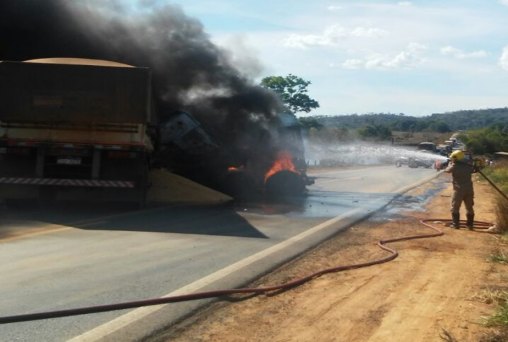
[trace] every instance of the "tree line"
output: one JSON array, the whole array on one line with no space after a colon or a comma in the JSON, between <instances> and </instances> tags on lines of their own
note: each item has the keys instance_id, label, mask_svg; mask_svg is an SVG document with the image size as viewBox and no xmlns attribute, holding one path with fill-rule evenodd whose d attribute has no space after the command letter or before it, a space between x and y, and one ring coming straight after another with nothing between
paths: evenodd
<instances>
[{"instance_id":1,"label":"tree line","mask_svg":"<svg viewBox=\"0 0 508 342\"><path fill-rule=\"evenodd\" d=\"M370 125L375 126L383 126L393 131L399 131L422 132L426 131L443 133L455 131L478 129L498 124L504 125L508 125L508 107L503 108L476 110L465 110L419 117L408 116L404 114L387 114L383 113L375 114L358 114L330 116L312 116L299 118L301 123L304 127L342 127L350 129L356 129Z\"/></svg>"},{"instance_id":2,"label":"tree line","mask_svg":"<svg viewBox=\"0 0 508 342\"><path fill-rule=\"evenodd\" d=\"M472 110L430 115L426 117L411 117L401 114L374 114L335 116L320 116L304 117L299 119L302 126L308 133L310 137L319 136L332 141L347 141L353 139L376 141L389 141L392 137L394 131L411 132L434 132L438 133L457 132L462 132L461 139L476 154L491 154L498 151L508 151L508 108L500 108L498 109Z\"/></svg>"}]
</instances>

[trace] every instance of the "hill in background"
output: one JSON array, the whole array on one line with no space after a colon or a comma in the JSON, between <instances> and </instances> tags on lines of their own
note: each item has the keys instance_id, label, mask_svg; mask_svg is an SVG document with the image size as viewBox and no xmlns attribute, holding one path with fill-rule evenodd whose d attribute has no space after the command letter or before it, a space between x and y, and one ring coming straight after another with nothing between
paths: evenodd
<instances>
[{"instance_id":1,"label":"hill in background","mask_svg":"<svg viewBox=\"0 0 508 342\"><path fill-rule=\"evenodd\" d=\"M367 114L356 114L336 116L312 116L300 118L300 122L306 127L337 127L351 129L356 129L370 125L373 126L383 126L395 131L406 131L419 132L423 131L446 132L477 129L487 127L498 124L508 125L508 107L503 108L476 110L464 110L439 114L433 114L429 116L419 117L408 116L404 114L387 114L383 113L375 114L371 113Z\"/></svg>"}]
</instances>

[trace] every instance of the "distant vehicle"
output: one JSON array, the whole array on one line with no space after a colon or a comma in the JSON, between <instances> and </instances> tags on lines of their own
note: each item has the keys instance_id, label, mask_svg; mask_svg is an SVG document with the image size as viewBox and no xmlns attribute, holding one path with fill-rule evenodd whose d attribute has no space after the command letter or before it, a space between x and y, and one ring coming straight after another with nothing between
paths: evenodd
<instances>
[{"instance_id":1,"label":"distant vehicle","mask_svg":"<svg viewBox=\"0 0 508 342\"><path fill-rule=\"evenodd\" d=\"M422 142L418 144L417 149L417 150L422 151L428 151L432 153L434 153L437 151L436 146L434 143L430 142Z\"/></svg>"},{"instance_id":2,"label":"distant vehicle","mask_svg":"<svg viewBox=\"0 0 508 342\"><path fill-rule=\"evenodd\" d=\"M449 147L450 151L454 149L452 148L455 148L457 144L456 139L453 140L449 139L451 140L447 140L443 143Z\"/></svg>"},{"instance_id":3,"label":"distant vehicle","mask_svg":"<svg viewBox=\"0 0 508 342\"><path fill-rule=\"evenodd\" d=\"M452 151L452 147L449 145L443 144L441 144L437 146L437 153L438 153L443 156L448 156Z\"/></svg>"}]
</instances>

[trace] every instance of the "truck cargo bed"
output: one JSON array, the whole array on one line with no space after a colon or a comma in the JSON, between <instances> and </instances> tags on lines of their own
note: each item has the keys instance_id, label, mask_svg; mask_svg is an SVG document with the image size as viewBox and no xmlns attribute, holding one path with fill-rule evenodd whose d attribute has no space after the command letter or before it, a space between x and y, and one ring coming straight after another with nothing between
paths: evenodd
<instances>
[{"instance_id":1,"label":"truck cargo bed","mask_svg":"<svg viewBox=\"0 0 508 342\"><path fill-rule=\"evenodd\" d=\"M150 122L150 71L146 68L54 64L1 61L0 67L0 121L7 122L71 123L145 123Z\"/></svg>"}]
</instances>

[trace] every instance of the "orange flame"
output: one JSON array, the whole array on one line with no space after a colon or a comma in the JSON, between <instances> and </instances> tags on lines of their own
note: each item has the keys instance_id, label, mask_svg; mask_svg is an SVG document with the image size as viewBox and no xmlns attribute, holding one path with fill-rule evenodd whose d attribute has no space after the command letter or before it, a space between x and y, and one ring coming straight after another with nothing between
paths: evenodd
<instances>
[{"instance_id":1,"label":"orange flame","mask_svg":"<svg viewBox=\"0 0 508 342\"><path fill-rule=\"evenodd\" d=\"M270 177L279 172L284 170L291 171L297 173L296 167L295 166L292 161L292 156L289 152L285 151L281 151L280 153L279 151L277 158L272 165L265 175L264 179L265 183Z\"/></svg>"}]
</instances>

